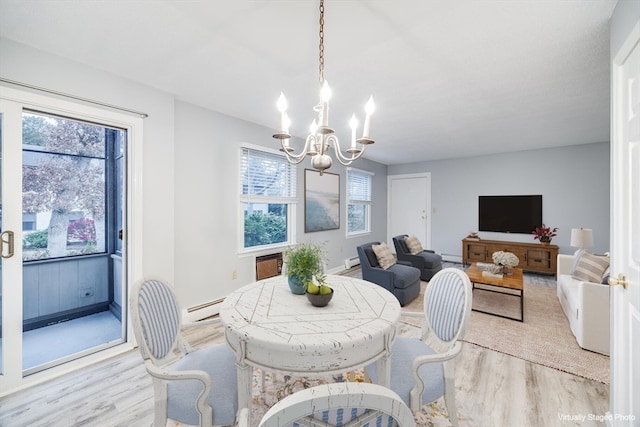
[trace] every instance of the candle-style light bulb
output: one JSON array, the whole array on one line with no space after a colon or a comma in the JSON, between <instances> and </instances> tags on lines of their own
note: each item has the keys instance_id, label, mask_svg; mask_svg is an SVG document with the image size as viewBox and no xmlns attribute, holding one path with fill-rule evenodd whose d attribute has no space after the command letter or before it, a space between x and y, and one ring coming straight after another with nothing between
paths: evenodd
<instances>
[{"instance_id":1,"label":"candle-style light bulb","mask_svg":"<svg viewBox=\"0 0 640 427\"><path fill-rule=\"evenodd\" d=\"M370 117L373 112L374 112L375 108L373 97L371 96L368 101L365 107L365 113L366 113L364 125L363 130L363 138L368 139L369 139L370 129Z\"/></svg>"},{"instance_id":2,"label":"candle-style light bulb","mask_svg":"<svg viewBox=\"0 0 640 427\"><path fill-rule=\"evenodd\" d=\"M329 86L327 81L325 80L320 93L321 97L322 106L321 115L320 126L328 126L328 112L329 106L328 106L331 95L331 90Z\"/></svg>"},{"instance_id":3,"label":"candle-style light bulb","mask_svg":"<svg viewBox=\"0 0 640 427\"><path fill-rule=\"evenodd\" d=\"M285 133L288 133L288 126L286 121L288 116L286 115L287 105L287 101L283 93L281 92L279 99L278 97L277 106L278 110L281 114L280 115L280 120L281 124L280 126L280 130ZM284 129L287 128L287 130Z\"/></svg>"},{"instance_id":4,"label":"candle-style light bulb","mask_svg":"<svg viewBox=\"0 0 640 427\"><path fill-rule=\"evenodd\" d=\"M284 114L283 122L282 124L283 128L283 132L288 134L291 122L287 112L286 111L282 114Z\"/></svg>"},{"instance_id":5,"label":"candle-style light bulb","mask_svg":"<svg viewBox=\"0 0 640 427\"><path fill-rule=\"evenodd\" d=\"M321 97L323 102L327 102L330 100L331 96L331 90L328 84L328 81L325 80L321 90Z\"/></svg>"},{"instance_id":6,"label":"candle-style light bulb","mask_svg":"<svg viewBox=\"0 0 640 427\"><path fill-rule=\"evenodd\" d=\"M310 133L314 135L315 135L317 131L318 125L315 119L314 119L311 124L309 128Z\"/></svg>"},{"instance_id":7,"label":"candle-style light bulb","mask_svg":"<svg viewBox=\"0 0 640 427\"><path fill-rule=\"evenodd\" d=\"M358 124L358 121L354 113L350 121L350 125L352 132L351 144L351 148L355 148L356 146L356 132Z\"/></svg>"}]
</instances>

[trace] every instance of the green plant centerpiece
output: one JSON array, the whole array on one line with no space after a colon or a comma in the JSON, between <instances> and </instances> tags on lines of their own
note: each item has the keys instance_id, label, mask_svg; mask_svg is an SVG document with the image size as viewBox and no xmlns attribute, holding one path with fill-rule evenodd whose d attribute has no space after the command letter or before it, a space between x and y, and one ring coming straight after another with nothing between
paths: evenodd
<instances>
[{"instance_id":1,"label":"green plant centerpiece","mask_svg":"<svg viewBox=\"0 0 640 427\"><path fill-rule=\"evenodd\" d=\"M325 256L324 252L321 246L310 242L287 248L283 253L284 262L286 263L286 273L291 291L295 294L304 294L308 284L313 282L314 276L317 281L319 277L324 280L323 268Z\"/></svg>"}]
</instances>

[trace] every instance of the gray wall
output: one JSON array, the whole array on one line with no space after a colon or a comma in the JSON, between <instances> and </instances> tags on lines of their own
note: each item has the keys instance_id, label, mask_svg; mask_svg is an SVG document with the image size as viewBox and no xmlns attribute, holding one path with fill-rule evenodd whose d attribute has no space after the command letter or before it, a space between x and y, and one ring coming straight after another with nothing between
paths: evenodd
<instances>
[{"instance_id":1,"label":"gray wall","mask_svg":"<svg viewBox=\"0 0 640 427\"><path fill-rule=\"evenodd\" d=\"M617 53L626 39L629 35L633 27L640 18L640 5L638 0L619 0L613 13L610 22L610 36L611 40L610 44L611 48L610 50L612 58Z\"/></svg>"},{"instance_id":2,"label":"gray wall","mask_svg":"<svg viewBox=\"0 0 640 427\"><path fill-rule=\"evenodd\" d=\"M461 241L469 232L478 230L478 195L491 195L543 194L543 220L548 226L559 227L559 232L552 242L560 247L560 253L573 253L576 249L569 246L571 228L578 227L594 229L595 251L602 252L609 249L609 142L599 143L501 154L479 157L426 162L388 167L389 175L424 172L430 172L432 181L432 249L454 259L462 256ZM535 242L533 236L525 234L480 233L481 238L525 242Z\"/></svg>"},{"instance_id":3,"label":"gray wall","mask_svg":"<svg viewBox=\"0 0 640 427\"><path fill-rule=\"evenodd\" d=\"M177 101L175 105L175 194L176 282L189 287L189 301L196 303L210 299L224 296L237 287L253 281L255 277L255 256L270 252L239 254L240 234L239 174L240 146L245 143L276 149L278 142L271 137L273 130L183 102ZM336 162L328 172L340 174L341 198L341 229L304 234L304 169L310 165L307 159L297 167L297 184L296 233L298 243L311 240L323 242L328 254L328 270L336 269L343 265L345 258L356 256L355 246L373 239L383 239L386 221L386 166L366 160L359 161L352 166L375 173L373 187L373 224L384 224L375 233L357 238L346 238L346 214L345 207L346 181L346 168ZM273 110L274 121L278 114Z\"/></svg>"}]
</instances>

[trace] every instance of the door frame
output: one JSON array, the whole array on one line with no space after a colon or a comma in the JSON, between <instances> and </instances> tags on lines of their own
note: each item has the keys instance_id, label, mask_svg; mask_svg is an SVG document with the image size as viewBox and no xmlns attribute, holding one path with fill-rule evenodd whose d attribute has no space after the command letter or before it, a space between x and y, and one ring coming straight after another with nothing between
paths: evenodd
<instances>
[{"instance_id":1,"label":"door frame","mask_svg":"<svg viewBox=\"0 0 640 427\"><path fill-rule=\"evenodd\" d=\"M124 171L125 213L123 220L123 290L124 300L122 318L127 324L124 343L55 367L24 377L22 370L22 286L8 286L11 281L22 283L22 257L21 244L17 244L14 257L3 260L3 275L2 324L8 327L7 336L3 335L3 371L0 375L0 397L73 371L132 349L135 344L132 327L129 316L128 303L132 286L142 279L142 252L143 234L142 211L143 204L142 197L133 197L142 193L143 135L143 118L111 108L99 108L86 102L70 101L59 96L45 95L38 92L22 90L0 84L0 98L13 110L13 114L26 108L103 124L126 130L127 134L126 159ZM6 150L10 150L12 159L21 158L22 144L7 144L8 139L22 140L20 125L7 126L5 121L3 128L2 184L6 186L21 174L22 161L12 163L7 161ZM2 228L16 231L16 241L22 234L21 208L19 214L10 216L5 209L3 213L3 222L9 223ZM3 188L3 197L16 197L16 192L6 194ZM7 343L14 345L10 352Z\"/></svg>"}]
</instances>

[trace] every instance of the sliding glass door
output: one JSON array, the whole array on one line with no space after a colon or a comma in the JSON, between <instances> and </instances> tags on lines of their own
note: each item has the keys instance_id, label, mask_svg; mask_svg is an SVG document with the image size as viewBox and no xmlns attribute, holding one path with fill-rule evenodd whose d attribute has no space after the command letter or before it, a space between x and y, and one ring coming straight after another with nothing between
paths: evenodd
<instances>
[{"instance_id":1,"label":"sliding glass door","mask_svg":"<svg viewBox=\"0 0 640 427\"><path fill-rule=\"evenodd\" d=\"M129 130L97 117L87 118L82 112L85 107L80 106L74 111L56 109L54 101L50 107L2 98L0 102L0 150L1 154L0 173L0 224L2 235L1 287L2 333L0 340L0 385L15 386L28 376L123 343L127 338L126 303L127 299L126 248L122 239L126 233L127 201L125 176Z\"/></svg>"}]
</instances>

